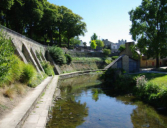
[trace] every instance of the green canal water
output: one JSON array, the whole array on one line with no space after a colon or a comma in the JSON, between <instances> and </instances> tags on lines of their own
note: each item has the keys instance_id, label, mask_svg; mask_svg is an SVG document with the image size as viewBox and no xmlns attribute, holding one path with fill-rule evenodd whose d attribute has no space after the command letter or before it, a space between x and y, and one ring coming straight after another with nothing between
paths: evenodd
<instances>
[{"instance_id":1,"label":"green canal water","mask_svg":"<svg viewBox=\"0 0 167 128\"><path fill-rule=\"evenodd\" d=\"M113 97L111 93L109 88L103 87L100 80L98 80L99 76L100 75L91 74L87 75L81 76L62 80L59 80L59 87L61 90L61 95L62 99L60 99L54 103L54 107L52 109L51 117L47 124L47 128L163 128L167 127L167 115L165 110L161 110L161 107L157 110L154 108L140 101L135 100L135 98L131 96L127 95L123 96L115 96Z\"/></svg>"}]
</instances>

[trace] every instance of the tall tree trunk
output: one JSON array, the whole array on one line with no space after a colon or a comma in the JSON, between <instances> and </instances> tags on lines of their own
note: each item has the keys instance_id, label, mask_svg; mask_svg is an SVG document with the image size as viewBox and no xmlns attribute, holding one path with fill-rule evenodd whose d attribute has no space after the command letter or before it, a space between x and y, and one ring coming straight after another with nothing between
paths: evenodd
<instances>
[{"instance_id":1,"label":"tall tree trunk","mask_svg":"<svg viewBox=\"0 0 167 128\"><path fill-rule=\"evenodd\" d=\"M47 38L44 38L44 44L46 45Z\"/></svg>"},{"instance_id":2,"label":"tall tree trunk","mask_svg":"<svg viewBox=\"0 0 167 128\"><path fill-rule=\"evenodd\" d=\"M156 68L159 68L160 64L159 66L159 56L157 54L156 61Z\"/></svg>"},{"instance_id":3,"label":"tall tree trunk","mask_svg":"<svg viewBox=\"0 0 167 128\"><path fill-rule=\"evenodd\" d=\"M70 42L69 41L70 39L68 37L68 50L70 46L69 45Z\"/></svg>"},{"instance_id":4,"label":"tall tree trunk","mask_svg":"<svg viewBox=\"0 0 167 128\"><path fill-rule=\"evenodd\" d=\"M51 35L50 44L53 45L53 31L51 29Z\"/></svg>"},{"instance_id":5,"label":"tall tree trunk","mask_svg":"<svg viewBox=\"0 0 167 128\"><path fill-rule=\"evenodd\" d=\"M61 47L61 31L59 27L59 47Z\"/></svg>"}]
</instances>

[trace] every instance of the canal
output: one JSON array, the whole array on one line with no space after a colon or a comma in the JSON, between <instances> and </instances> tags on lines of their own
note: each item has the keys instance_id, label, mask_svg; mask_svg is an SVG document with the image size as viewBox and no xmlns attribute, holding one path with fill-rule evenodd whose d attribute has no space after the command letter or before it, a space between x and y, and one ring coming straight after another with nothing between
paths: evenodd
<instances>
[{"instance_id":1,"label":"canal","mask_svg":"<svg viewBox=\"0 0 167 128\"><path fill-rule=\"evenodd\" d=\"M167 116L166 111L160 108L158 110L142 102L135 99L135 97L129 95L119 96L114 96L110 93L112 92L109 88L105 87L99 79L99 75L95 74L86 74L88 75L78 76L73 78L65 79L59 79L59 87L61 91L61 98L55 102L51 112L50 118L47 124L47 128L149 128L147 127L154 128L163 128L167 127Z\"/></svg>"}]
</instances>

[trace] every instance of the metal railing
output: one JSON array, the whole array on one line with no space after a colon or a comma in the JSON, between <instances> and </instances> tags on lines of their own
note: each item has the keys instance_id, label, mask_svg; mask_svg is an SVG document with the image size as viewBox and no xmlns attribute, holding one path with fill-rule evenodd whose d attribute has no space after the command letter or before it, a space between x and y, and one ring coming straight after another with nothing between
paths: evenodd
<instances>
[{"instance_id":1,"label":"metal railing","mask_svg":"<svg viewBox=\"0 0 167 128\"><path fill-rule=\"evenodd\" d=\"M6 31L18 36L24 39L32 42L39 45L43 46L44 47L48 47L45 45L43 45L25 36L20 34L21 33L19 33L8 28L2 25L0 25L0 30L1 28L5 30L6 30Z\"/></svg>"}]
</instances>

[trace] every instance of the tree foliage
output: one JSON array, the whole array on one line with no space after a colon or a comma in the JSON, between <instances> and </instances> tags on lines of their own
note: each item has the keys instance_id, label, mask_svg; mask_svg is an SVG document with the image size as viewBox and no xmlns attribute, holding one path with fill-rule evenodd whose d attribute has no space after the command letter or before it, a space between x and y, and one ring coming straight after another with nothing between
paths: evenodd
<instances>
[{"instance_id":1,"label":"tree foliage","mask_svg":"<svg viewBox=\"0 0 167 128\"><path fill-rule=\"evenodd\" d=\"M121 52L125 50L125 44L124 44L120 45L120 46L118 50Z\"/></svg>"},{"instance_id":2,"label":"tree foliage","mask_svg":"<svg viewBox=\"0 0 167 128\"><path fill-rule=\"evenodd\" d=\"M81 42L79 38L80 37L75 36L77 37L71 38L70 43L72 46L79 45Z\"/></svg>"},{"instance_id":3,"label":"tree foliage","mask_svg":"<svg viewBox=\"0 0 167 128\"><path fill-rule=\"evenodd\" d=\"M66 7L62 6L58 6L50 3L46 0L0 0L0 24L1 24L9 28L27 36L37 41L47 45L52 45L57 44L61 46L63 40L63 43L67 43L67 44L69 48L70 43L70 39L76 37L74 36L85 35L83 34L87 31L86 28L86 23L84 22L82 17L74 13L69 9Z\"/></svg>"},{"instance_id":4,"label":"tree foliage","mask_svg":"<svg viewBox=\"0 0 167 128\"><path fill-rule=\"evenodd\" d=\"M101 40L96 40L96 42L97 46L102 48L103 46L104 48L104 42Z\"/></svg>"},{"instance_id":5,"label":"tree foliage","mask_svg":"<svg viewBox=\"0 0 167 128\"><path fill-rule=\"evenodd\" d=\"M103 52L105 56L109 56L111 54L111 50L109 49L103 49Z\"/></svg>"},{"instance_id":6,"label":"tree foliage","mask_svg":"<svg viewBox=\"0 0 167 128\"><path fill-rule=\"evenodd\" d=\"M130 19L132 22L132 26L130 30L133 39L138 42L137 46L140 50L143 53L150 57L156 58L156 66L158 69L159 65L159 57L162 57L167 55L167 45L166 41L167 41L166 35L167 31L167 23L166 21L167 17L166 12L167 14L167 1L165 0L142 0L142 2L140 6L136 7L136 9L129 12L130 18Z\"/></svg>"},{"instance_id":7,"label":"tree foliage","mask_svg":"<svg viewBox=\"0 0 167 128\"><path fill-rule=\"evenodd\" d=\"M91 37L91 40L97 40L98 37L95 32Z\"/></svg>"},{"instance_id":8,"label":"tree foliage","mask_svg":"<svg viewBox=\"0 0 167 128\"><path fill-rule=\"evenodd\" d=\"M83 44L86 48L87 44L86 41L85 43L84 41Z\"/></svg>"},{"instance_id":9,"label":"tree foliage","mask_svg":"<svg viewBox=\"0 0 167 128\"><path fill-rule=\"evenodd\" d=\"M96 49L97 45L95 40L92 40L91 43L91 47L92 49Z\"/></svg>"}]
</instances>

